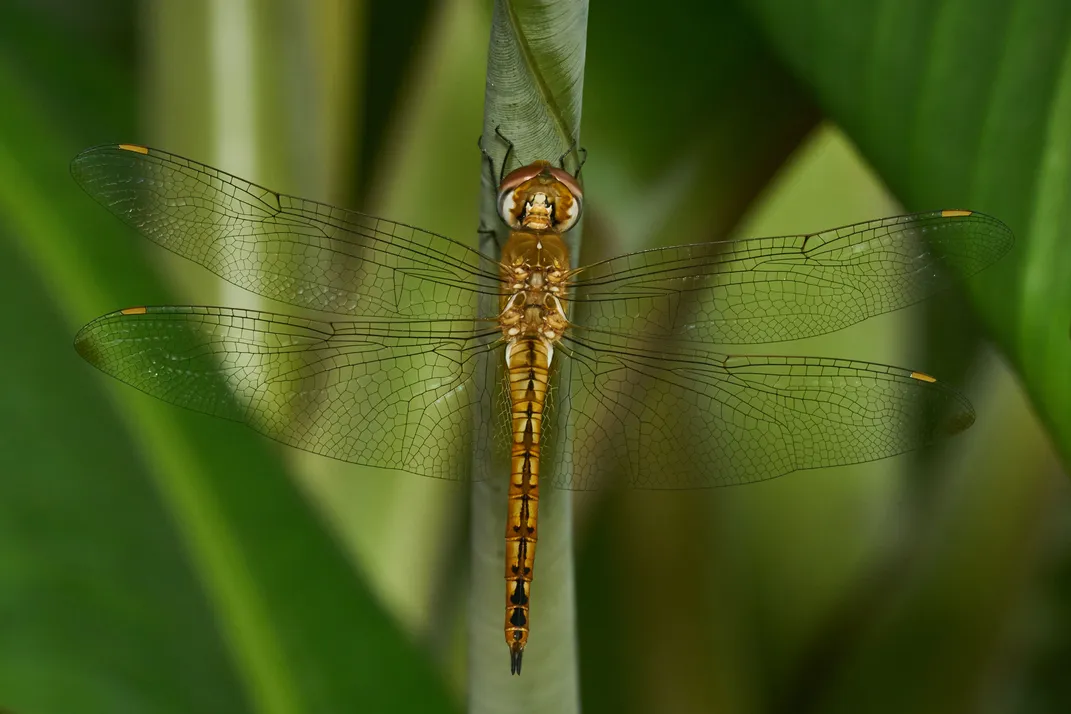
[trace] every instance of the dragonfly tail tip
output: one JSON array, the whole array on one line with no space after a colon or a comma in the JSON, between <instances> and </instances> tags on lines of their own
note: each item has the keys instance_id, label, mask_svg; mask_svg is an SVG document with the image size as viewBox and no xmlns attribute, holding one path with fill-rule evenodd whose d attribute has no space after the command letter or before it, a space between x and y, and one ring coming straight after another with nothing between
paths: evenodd
<instances>
[{"instance_id":1,"label":"dragonfly tail tip","mask_svg":"<svg viewBox=\"0 0 1071 714\"><path fill-rule=\"evenodd\" d=\"M519 647L510 647L511 673L518 676L521 672L523 649Z\"/></svg>"}]
</instances>

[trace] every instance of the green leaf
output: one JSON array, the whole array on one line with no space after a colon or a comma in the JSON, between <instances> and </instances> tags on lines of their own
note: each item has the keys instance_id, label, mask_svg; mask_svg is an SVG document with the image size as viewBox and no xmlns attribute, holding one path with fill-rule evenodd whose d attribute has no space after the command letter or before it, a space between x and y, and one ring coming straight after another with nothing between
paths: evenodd
<instances>
[{"instance_id":1,"label":"green leaf","mask_svg":"<svg viewBox=\"0 0 1071 714\"><path fill-rule=\"evenodd\" d=\"M885 0L870 3L762 0L749 6L792 68L813 88L820 104L848 133L908 208L966 207L995 215L1011 226L1019 242L1012 255L971 283L974 305L1016 367L1066 462L1071 464L1071 307L1071 253L1065 248L1071 228L1071 8L1060 0L946 2L937 8L923 0Z\"/></svg>"},{"instance_id":2,"label":"green leaf","mask_svg":"<svg viewBox=\"0 0 1071 714\"><path fill-rule=\"evenodd\" d=\"M589 31L584 144L591 156L583 172L587 182L584 263L651 246L684 244L726 238L819 119L814 103L778 60L749 17L730 3L690 2L665 3L655 10L638 0L625 0L595 9ZM735 711L746 705L752 662L739 651L751 647L734 589L718 585L735 570L730 547L709 534L723 532L724 513L715 506L725 498L691 494L681 498L641 491L601 500L578 550L578 604L585 711L644 711L656 706L703 711Z\"/></svg>"},{"instance_id":3,"label":"green leaf","mask_svg":"<svg viewBox=\"0 0 1071 714\"><path fill-rule=\"evenodd\" d=\"M591 187L587 203L589 235L583 264L635 249L725 239L777 170L818 122L819 114L810 97L781 64L747 15L731 4L696 1L667 3L651 13L649 4L636 0L623 0L608 8L599 8L589 33L587 80L590 98L585 107L585 145L591 158L583 172ZM716 28L718 39L710 42L712 28Z\"/></svg>"},{"instance_id":4,"label":"green leaf","mask_svg":"<svg viewBox=\"0 0 1071 714\"><path fill-rule=\"evenodd\" d=\"M969 295L974 308L1015 367L1065 462L1071 452L1071 346L1068 339L1071 255L1062 247L1071 225L1067 204L1071 163L1071 7L1041 0L1020 3L828 2L787 3L765 0L747 5L791 68L811 87L820 106L839 124L908 209L966 207L1001 217L1016 233L1018 244L1000 263L969 282ZM974 390L980 424L958 444L949 444L947 462L925 453L916 464L916 484L929 481L925 513L918 514L899 556L871 570L877 586L860 581L860 597L830 614L830 625L797 666L796 682L782 692L785 711L968 711L999 689L1014 689L1019 667L994 675L991 662L1008 657L1009 636L1026 608L1038 616L1028 570L1046 544L1038 525L1060 518L1048 492L1046 446L1025 406L1009 395L1008 380L987 363ZM951 343L965 331L961 311L932 342L947 363Z\"/></svg>"},{"instance_id":5,"label":"green leaf","mask_svg":"<svg viewBox=\"0 0 1071 714\"><path fill-rule=\"evenodd\" d=\"M61 75L31 86L17 64L0 62L0 216L5 264L4 296L13 313L0 369L4 398L0 490L3 536L0 554L0 604L6 635L0 644L0 704L25 712L181 712L440 711L452 709L442 685L423 656L382 609L318 515L281 465L277 452L246 429L179 411L105 380L74 357L70 339L79 325L97 314L128 304L167 301L167 291L146 259L140 241L75 188L65 168L77 149L104 138L47 111L48 98L88 92L81 76ZM80 107L88 125L126 134L134 107L131 77L115 66L110 76L121 81L93 85L94 98ZM126 106L125 120L106 119L116 106Z\"/></svg>"}]
</instances>

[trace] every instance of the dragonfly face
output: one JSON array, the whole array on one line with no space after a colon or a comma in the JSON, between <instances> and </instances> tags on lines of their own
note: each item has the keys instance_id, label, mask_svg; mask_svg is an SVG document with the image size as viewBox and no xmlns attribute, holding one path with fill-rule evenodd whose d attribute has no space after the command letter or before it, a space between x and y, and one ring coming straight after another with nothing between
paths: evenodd
<instances>
[{"instance_id":1,"label":"dragonfly face","mask_svg":"<svg viewBox=\"0 0 1071 714\"><path fill-rule=\"evenodd\" d=\"M582 206L582 190L573 176L545 161L538 161L511 172L504 178L499 189L497 204L500 216L510 228L563 233L571 229L579 220Z\"/></svg>"},{"instance_id":2,"label":"dragonfly face","mask_svg":"<svg viewBox=\"0 0 1071 714\"><path fill-rule=\"evenodd\" d=\"M542 161L507 175L497 196L501 215L513 231L498 260L428 231L276 192L182 157L129 144L88 149L72 161L72 176L94 199L150 240L261 296L327 314L322 320L242 309L190 306L138 307L107 314L84 326L74 341L81 356L108 374L171 403L243 423L282 443L332 458L450 480L508 477L506 636L515 672L527 638L540 483L575 491L599 488L613 474L618 485L656 489L708 488L760 481L800 470L863 462L902 453L970 426L974 412L964 396L922 372L840 358L725 354L712 346L792 340L827 333L927 298L998 260L1013 244L1009 228L992 217L969 211L938 211L881 219L811 234L695 244L637 252L571 270L561 234L577 223L583 194L572 176ZM546 409L550 381L558 380L563 409ZM497 315L479 312L484 296L496 297ZM544 431L566 446L544 451ZM510 405L509 423L497 425L503 401Z\"/></svg>"}]
</instances>

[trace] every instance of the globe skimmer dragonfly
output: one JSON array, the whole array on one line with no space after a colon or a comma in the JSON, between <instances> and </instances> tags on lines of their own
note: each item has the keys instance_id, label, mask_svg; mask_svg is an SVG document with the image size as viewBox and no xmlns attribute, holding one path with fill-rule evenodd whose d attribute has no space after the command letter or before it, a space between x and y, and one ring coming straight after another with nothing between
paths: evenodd
<instances>
[{"instance_id":1,"label":"globe skimmer dragonfly","mask_svg":"<svg viewBox=\"0 0 1071 714\"><path fill-rule=\"evenodd\" d=\"M1000 259L1014 240L1003 222L975 211L945 210L881 219L812 234L703 243L640 251L571 270L562 234L578 221L584 197L576 178L542 160L505 175L498 196L499 213L512 230L500 260L428 231L274 191L180 156L131 144L88 149L72 161L72 176L94 199L153 242L200 264L224 279L261 296L323 314L318 318L222 307L174 306L128 308L97 318L77 333L76 348L92 365L145 392L188 409L242 422L284 444L336 459L448 480L510 478L506 557L506 638L515 674L529 633L529 599L534 563L539 485L583 491L609 484L655 489L707 488L760 481L799 470L863 462L899 454L969 427L975 416L964 396L922 372L842 358L721 354L712 345L773 343L824 334L923 300ZM546 394L554 381L561 389L557 409L549 408Z\"/></svg>"}]
</instances>

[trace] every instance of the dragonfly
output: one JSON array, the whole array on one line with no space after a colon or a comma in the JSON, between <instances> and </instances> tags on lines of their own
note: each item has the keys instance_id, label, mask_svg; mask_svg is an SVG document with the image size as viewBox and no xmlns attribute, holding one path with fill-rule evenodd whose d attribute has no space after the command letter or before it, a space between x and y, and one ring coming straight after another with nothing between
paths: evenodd
<instances>
[{"instance_id":1,"label":"dragonfly","mask_svg":"<svg viewBox=\"0 0 1071 714\"><path fill-rule=\"evenodd\" d=\"M942 210L874 220L816 233L701 243L643 250L572 269L565 237L583 213L580 179L548 161L535 161L501 177L496 206L510 233L497 259L436 233L268 189L201 163L144 146L121 144L88 149L71 161L72 176L91 197L154 243L198 263L233 285L315 316L209 306L138 306L103 315L80 329L74 343L81 356L104 372L166 402L242 423L281 443L342 461L456 481L508 477L505 634L513 674L519 674L529 633L540 486L583 491L610 485L647 489L695 489L756 482L803 470L865 462L904 453L971 426L975 412L963 394L924 372L843 358L721 353L714 346L779 342L825 334L924 300L996 262L1013 244L1012 232L996 218L966 210Z\"/></svg>"}]
</instances>

